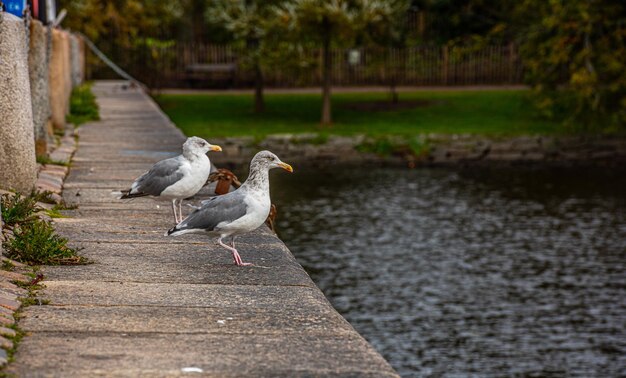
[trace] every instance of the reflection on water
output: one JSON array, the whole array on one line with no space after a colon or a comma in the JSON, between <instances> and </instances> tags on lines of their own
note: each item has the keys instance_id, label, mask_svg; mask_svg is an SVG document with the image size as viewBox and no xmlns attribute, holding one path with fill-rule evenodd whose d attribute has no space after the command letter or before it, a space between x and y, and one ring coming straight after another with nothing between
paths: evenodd
<instances>
[{"instance_id":1,"label":"reflection on water","mask_svg":"<svg viewBox=\"0 0 626 378\"><path fill-rule=\"evenodd\" d=\"M341 314L389 360L402 376L556 376L611 377L626 373L626 175L622 172L532 170L528 168L456 171L433 169L408 170L390 169L307 171L292 175L273 175L273 199L279 206L279 234Z\"/></svg>"}]
</instances>

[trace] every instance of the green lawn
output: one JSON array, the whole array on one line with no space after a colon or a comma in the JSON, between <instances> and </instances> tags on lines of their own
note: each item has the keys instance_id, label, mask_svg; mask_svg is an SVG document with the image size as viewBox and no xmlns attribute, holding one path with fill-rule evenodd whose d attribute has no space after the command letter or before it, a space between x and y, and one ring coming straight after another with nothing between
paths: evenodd
<instances>
[{"instance_id":1,"label":"green lawn","mask_svg":"<svg viewBox=\"0 0 626 378\"><path fill-rule=\"evenodd\" d=\"M562 131L562 125L535 117L531 106L526 98L530 93L523 91L445 91L401 93L400 100L427 101L427 105L412 109L393 111L379 111L375 112L350 109L350 103L388 99L388 93L333 94L333 125L329 128L319 127L321 100L320 95L304 94L274 94L266 96L266 113L257 115L252 111L253 99L251 95L215 94L189 95L160 95L155 98L166 113L186 134L210 138L217 137L250 135L262 137L268 134L318 132L329 134L348 135L360 133L376 136L393 134L400 135L413 135L423 133L470 133L488 135L548 134Z\"/></svg>"}]
</instances>

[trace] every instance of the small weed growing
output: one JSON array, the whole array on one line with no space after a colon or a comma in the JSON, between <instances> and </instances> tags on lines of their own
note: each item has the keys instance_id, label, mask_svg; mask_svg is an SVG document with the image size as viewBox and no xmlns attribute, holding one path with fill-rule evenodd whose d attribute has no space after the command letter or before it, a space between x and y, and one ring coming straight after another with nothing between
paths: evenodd
<instances>
[{"instance_id":1,"label":"small weed growing","mask_svg":"<svg viewBox=\"0 0 626 378\"><path fill-rule=\"evenodd\" d=\"M387 138L383 137L381 138L377 138L371 141L364 142L355 148L360 152L365 152L374 153L380 156L390 156L394 152L395 148L394 144Z\"/></svg>"},{"instance_id":2,"label":"small weed growing","mask_svg":"<svg viewBox=\"0 0 626 378\"><path fill-rule=\"evenodd\" d=\"M36 202L40 202L49 204L53 204L56 202L55 201L52 197L53 192L47 191L38 191L34 190L31 194L30 197L34 199Z\"/></svg>"},{"instance_id":3,"label":"small weed growing","mask_svg":"<svg viewBox=\"0 0 626 378\"><path fill-rule=\"evenodd\" d=\"M73 124L77 127L84 123L95 120L100 120L99 111L95 96L92 92L90 83L86 83L75 88L72 92L70 100L70 113L67 117L67 121Z\"/></svg>"},{"instance_id":4,"label":"small weed growing","mask_svg":"<svg viewBox=\"0 0 626 378\"><path fill-rule=\"evenodd\" d=\"M49 216L58 218L65 217L58 211L65 210L73 210L79 207L75 204L71 205L66 204L64 200L57 204L56 200L51 196L55 193L48 191L33 191L30 196L35 199L35 201L43 203L50 204L54 205L52 209L47 211ZM53 216L53 214L57 214L59 216Z\"/></svg>"},{"instance_id":5,"label":"small weed growing","mask_svg":"<svg viewBox=\"0 0 626 378\"><path fill-rule=\"evenodd\" d=\"M427 156L431 149L431 147L428 142L424 141L417 137L412 138L408 143L409 148L416 157L422 157Z\"/></svg>"},{"instance_id":6,"label":"small weed growing","mask_svg":"<svg viewBox=\"0 0 626 378\"><path fill-rule=\"evenodd\" d=\"M46 209L46 214L51 218L65 218L67 217L60 212L61 209L56 206L51 209L47 210Z\"/></svg>"},{"instance_id":7,"label":"small weed growing","mask_svg":"<svg viewBox=\"0 0 626 378\"><path fill-rule=\"evenodd\" d=\"M18 286L27 290L28 290L28 296L19 298L21 306L13 315L16 320L18 320L23 317L23 312L26 307L34 305L46 305L50 303L50 301L46 299L40 299L38 296L38 291L44 288L39 282L44 279L43 274L37 274L35 278L30 283L23 283L17 282ZM6 326L16 332L15 336L5 336L13 342L13 347L7 350L8 363L14 361L14 357L20 342L27 333L19 327L19 323L17 323ZM0 371L0 377L8 377L13 375L7 375L4 371ZM35 275L38 269L37 267L33 267L33 273L29 273L29 275Z\"/></svg>"},{"instance_id":8,"label":"small weed growing","mask_svg":"<svg viewBox=\"0 0 626 378\"><path fill-rule=\"evenodd\" d=\"M3 260L1 265L0 267L2 270L9 271L13 271L15 268L14 264L10 261L11 260L6 259L4 260Z\"/></svg>"},{"instance_id":9,"label":"small weed growing","mask_svg":"<svg viewBox=\"0 0 626 378\"><path fill-rule=\"evenodd\" d=\"M25 197L18 193L11 196L7 194L2 195L0 199L1 203L2 218L6 225L14 225L20 223L25 223L30 222L36 219L35 215L39 210L36 205L37 200L33 196Z\"/></svg>"},{"instance_id":10,"label":"small weed growing","mask_svg":"<svg viewBox=\"0 0 626 378\"><path fill-rule=\"evenodd\" d=\"M33 221L19 226L14 229L14 237L5 242L6 256L17 261L29 264L63 265L84 264L88 262L86 258L78 255L76 250L67 246L68 240L56 234L54 229L50 223L42 220L37 219Z\"/></svg>"},{"instance_id":11,"label":"small weed growing","mask_svg":"<svg viewBox=\"0 0 626 378\"><path fill-rule=\"evenodd\" d=\"M363 152L374 153L380 156L402 155L400 156L412 155L418 158L422 158L428 155L431 148L428 142L424 141L418 136L415 136L411 138L406 137L402 138L380 137L367 140L355 147L358 151Z\"/></svg>"}]
</instances>

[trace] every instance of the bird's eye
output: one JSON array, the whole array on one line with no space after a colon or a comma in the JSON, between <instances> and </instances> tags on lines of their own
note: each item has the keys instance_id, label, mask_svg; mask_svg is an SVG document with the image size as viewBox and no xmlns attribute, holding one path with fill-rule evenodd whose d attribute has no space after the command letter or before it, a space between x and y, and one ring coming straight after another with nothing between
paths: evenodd
<instances>
[{"instance_id":1,"label":"bird's eye","mask_svg":"<svg viewBox=\"0 0 626 378\"><path fill-rule=\"evenodd\" d=\"M275 158L274 157L270 157L271 162L272 161L275 161Z\"/></svg>"}]
</instances>

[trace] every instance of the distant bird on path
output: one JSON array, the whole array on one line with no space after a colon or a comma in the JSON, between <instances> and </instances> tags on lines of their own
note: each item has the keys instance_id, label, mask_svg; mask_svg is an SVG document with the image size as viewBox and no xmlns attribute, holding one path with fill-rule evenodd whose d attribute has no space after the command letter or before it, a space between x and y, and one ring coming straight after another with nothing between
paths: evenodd
<instances>
[{"instance_id":1,"label":"distant bird on path","mask_svg":"<svg viewBox=\"0 0 626 378\"><path fill-rule=\"evenodd\" d=\"M269 169L280 167L290 172L294 172L290 165L283 162L274 154L269 151L261 151L255 155L250 164L250 172L246 181L236 190L220 196L213 197L202 202L202 206L194 211L176 226L168 231L166 235L177 236L189 233L204 233L218 237L218 244L232 252L235 264L239 266L252 265L243 262L234 244L236 236L255 230L262 225L268 216L271 205L269 186ZM231 236L231 247L223 243L222 239Z\"/></svg>"},{"instance_id":2,"label":"distant bird on path","mask_svg":"<svg viewBox=\"0 0 626 378\"><path fill-rule=\"evenodd\" d=\"M211 171L211 163L206 154L209 151L222 151L221 146L212 145L203 139L195 136L187 139L182 147L183 151L182 155L160 161L153 165L151 169L135 180L130 189L122 191L121 199L128 199L146 196L152 196L162 200L171 200L175 221L177 224L183 219L181 206L183 199L193 196L204 186ZM178 201L178 214L176 208L176 201Z\"/></svg>"}]
</instances>

